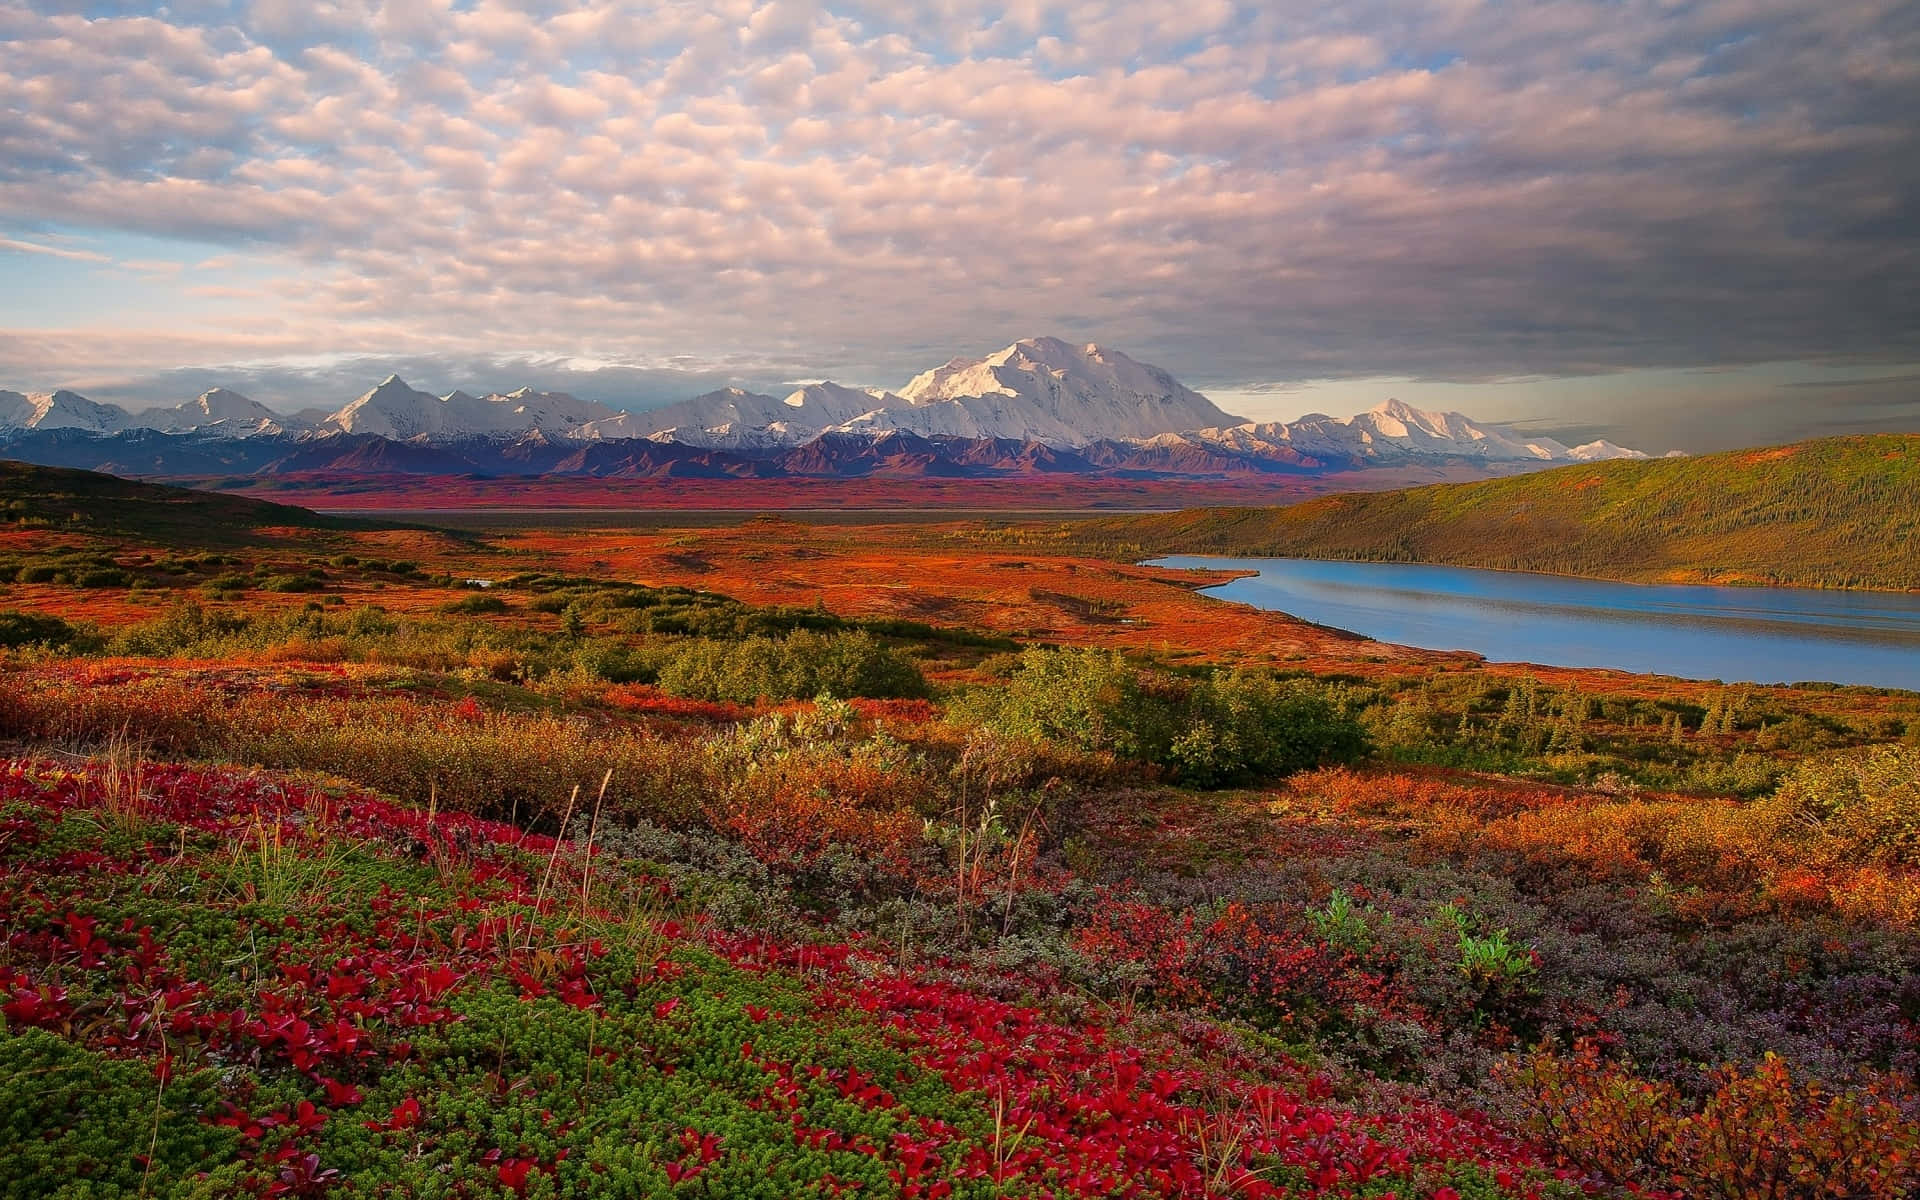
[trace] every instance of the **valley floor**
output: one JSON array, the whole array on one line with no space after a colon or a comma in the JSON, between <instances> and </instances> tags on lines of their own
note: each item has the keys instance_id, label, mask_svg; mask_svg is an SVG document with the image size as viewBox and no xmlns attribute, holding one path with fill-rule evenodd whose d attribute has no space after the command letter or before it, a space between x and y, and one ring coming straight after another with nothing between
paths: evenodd
<instances>
[{"instance_id":1,"label":"valley floor","mask_svg":"<svg viewBox=\"0 0 1920 1200\"><path fill-rule=\"evenodd\" d=\"M1386 646L1202 595L1208 577L1085 556L1065 526L967 522L848 526L763 518L713 528L210 530L194 544L96 526L0 528L0 1080L0 1197L149 1195L1150 1197L1902 1197L1920 1183L1920 695L1867 689L1739 688L1605 672L1549 670Z\"/></svg>"}]
</instances>

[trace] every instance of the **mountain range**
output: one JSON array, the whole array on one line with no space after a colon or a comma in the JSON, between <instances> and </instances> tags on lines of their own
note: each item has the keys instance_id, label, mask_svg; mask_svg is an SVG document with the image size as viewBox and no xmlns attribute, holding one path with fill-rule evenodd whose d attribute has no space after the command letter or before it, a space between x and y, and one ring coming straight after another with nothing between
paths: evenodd
<instances>
[{"instance_id":1,"label":"mountain range","mask_svg":"<svg viewBox=\"0 0 1920 1200\"><path fill-rule=\"evenodd\" d=\"M215 388L177 406L132 413L67 390L30 394L0 390L0 453L29 461L152 476L240 473L701 475L720 476L1109 473L1167 476L1334 472L1376 466L1475 464L1499 471L1645 455L1602 440L1574 447L1452 414L1426 412L1393 399L1354 417L1311 414L1293 422L1251 422L1229 414L1161 369L1106 348L1042 337L1023 339L985 358L953 360L916 376L896 393L815 381L778 398L731 387L658 409L632 413L560 392L429 393L392 376L337 409L281 414L231 389Z\"/></svg>"}]
</instances>

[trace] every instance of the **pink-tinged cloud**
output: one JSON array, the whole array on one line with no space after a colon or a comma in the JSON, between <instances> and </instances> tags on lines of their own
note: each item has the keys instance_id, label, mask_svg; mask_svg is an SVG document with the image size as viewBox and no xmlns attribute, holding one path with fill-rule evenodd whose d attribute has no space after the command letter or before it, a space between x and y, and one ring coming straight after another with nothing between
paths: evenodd
<instances>
[{"instance_id":1,"label":"pink-tinged cloud","mask_svg":"<svg viewBox=\"0 0 1920 1200\"><path fill-rule=\"evenodd\" d=\"M1156 360L1202 386L1391 373L1457 379L1795 359L1920 357L1920 19L1905 0L1570 0L1537 6L1406 0L1148 0L583 2L579 0L335 0L88 6L51 0L0 0L0 262L100 267L154 256L96 250L118 239L184 239L183 261L222 260L182 284L213 308L158 306L135 338L120 317L48 331L31 286L8 289L0 307L0 385L48 379L78 360L132 373L283 357L387 352L468 362L504 351L642 363L755 361L782 378L825 374L887 382L936 353L989 347L1033 331L1095 337Z\"/></svg>"}]
</instances>

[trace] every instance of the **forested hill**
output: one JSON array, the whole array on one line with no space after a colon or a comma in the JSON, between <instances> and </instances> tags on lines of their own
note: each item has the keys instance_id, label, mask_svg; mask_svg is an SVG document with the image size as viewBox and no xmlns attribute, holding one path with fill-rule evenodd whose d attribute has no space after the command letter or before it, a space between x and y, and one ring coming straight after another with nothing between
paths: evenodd
<instances>
[{"instance_id":1,"label":"forested hill","mask_svg":"<svg viewBox=\"0 0 1920 1200\"><path fill-rule=\"evenodd\" d=\"M1074 531L1111 549L1137 554L1204 553L1441 563L1645 581L1753 583L1920 590L1920 434L1840 437L1690 458L1595 463L1492 481L1323 498L1283 508L1211 508L1100 521Z\"/></svg>"}]
</instances>

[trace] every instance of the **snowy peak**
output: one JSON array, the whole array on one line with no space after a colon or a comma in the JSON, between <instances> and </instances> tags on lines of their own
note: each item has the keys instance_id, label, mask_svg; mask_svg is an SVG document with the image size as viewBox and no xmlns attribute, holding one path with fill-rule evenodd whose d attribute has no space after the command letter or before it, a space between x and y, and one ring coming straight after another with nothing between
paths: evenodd
<instances>
[{"instance_id":1,"label":"snowy peak","mask_svg":"<svg viewBox=\"0 0 1920 1200\"><path fill-rule=\"evenodd\" d=\"M730 386L652 411L627 412L562 392L544 392L530 386L479 396L457 389L438 396L415 388L394 373L340 408L282 416L234 390L214 388L183 404L133 415L69 391L30 394L0 391L0 430L71 429L103 434L138 428L217 437L367 435L402 442L516 441L535 449L568 443L627 440L756 454L804 446L829 436L850 439L961 439L1035 446L1055 455L1099 446L1143 448L1167 463L1223 462L1229 457L1308 470L1409 463L1549 464L1645 456L1601 440L1574 448L1448 412L1429 412L1393 398L1351 417L1311 414L1291 422L1249 422L1228 414L1163 370L1096 343L1076 345L1055 337L1030 337L978 358L957 358L917 375L897 393L824 381L801 384L779 397Z\"/></svg>"},{"instance_id":2,"label":"snowy peak","mask_svg":"<svg viewBox=\"0 0 1920 1200\"><path fill-rule=\"evenodd\" d=\"M1621 447L1604 439L1600 439L1574 447L1568 451L1568 457L1578 461L1597 461L1611 459L1647 459L1649 455L1641 451ZM1666 457L1686 457L1680 451L1670 451Z\"/></svg>"},{"instance_id":3,"label":"snowy peak","mask_svg":"<svg viewBox=\"0 0 1920 1200\"><path fill-rule=\"evenodd\" d=\"M1370 465L1389 465L1423 461L1460 460L1501 463L1598 461L1613 458L1645 458L1644 454L1602 441L1571 449L1551 438L1525 436L1499 425L1478 423L1460 413L1423 411L1395 398L1362 413L1343 418L1311 413L1293 422L1248 423L1222 428L1209 428L1153 440L1153 444L1176 442L1255 455L1275 455L1285 450L1327 462L1346 461Z\"/></svg>"},{"instance_id":4,"label":"snowy peak","mask_svg":"<svg viewBox=\"0 0 1920 1200\"><path fill-rule=\"evenodd\" d=\"M843 386L828 380L802 386L786 396L781 403L787 410L787 419L825 423L823 427L853 419L870 412L904 404L902 398L893 394Z\"/></svg>"},{"instance_id":5,"label":"snowy peak","mask_svg":"<svg viewBox=\"0 0 1920 1200\"><path fill-rule=\"evenodd\" d=\"M593 440L628 438L651 438L691 445L717 445L725 442L713 442L709 436L721 431L764 428L784 420L786 415L780 399L730 386L654 410L622 413L590 423L578 431L578 436Z\"/></svg>"},{"instance_id":6,"label":"snowy peak","mask_svg":"<svg viewBox=\"0 0 1920 1200\"><path fill-rule=\"evenodd\" d=\"M216 387L174 407L149 409L132 419L134 426L172 432L201 431L239 437L287 434L308 428L304 422L276 413L237 391Z\"/></svg>"},{"instance_id":7,"label":"snowy peak","mask_svg":"<svg viewBox=\"0 0 1920 1200\"><path fill-rule=\"evenodd\" d=\"M328 417L322 426L343 433L366 433L401 440L425 434L446 433L445 416L446 402L431 394L413 389L395 374L390 374L378 384Z\"/></svg>"},{"instance_id":8,"label":"snowy peak","mask_svg":"<svg viewBox=\"0 0 1920 1200\"><path fill-rule=\"evenodd\" d=\"M463 403L457 407L457 419L464 420L475 432L513 434L535 431L545 434L564 436L581 426L620 415L617 411L596 401L586 401L565 392L544 392L525 386L505 394L492 394L478 400L463 396Z\"/></svg>"},{"instance_id":9,"label":"snowy peak","mask_svg":"<svg viewBox=\"0 0 1920 1200\"><path fill-rule=\"evenodd\" d=\"M53 392L27 393L0 391L0 428L23 429L71 429L99 433L116 432L130 427L130 416L118 406L94 402L74 391L62 389Z\"/></svg>"},{"instance_id":10,"label":"snowy peak","mask_svg":"<svg viewBox=\"0 0 1920 1200\"><path fill-rule=\"evenodd\" d=\"M1080 348L1054 337L1025 338L979 360L956 359L915 377L899 393L915 409L932 410L923 418L901 413L889 414L890 427L926 433L978 428L967 436L1011 437L1064 446L1083 446L1095 441L1138 439L1178 430L1229 425L1237 420L1160 369L1092 343Z\"/></svg>"},{"instance_id":11,"label":"snowy peak","mask_svg":"<svg viewBox=\"0 0 1920 1200\"><path fill-rule=\"evenodd\" d=\"M263 406L240 393L226 388L217 387L206 391L182 407L214 421L263 417L273 417L272 413Z\"/></svg>"},{"instance_id":12,"label":"snowy peak","mask_svg":"<svg viewBox=\"0 0 1920 1200\"><path fill-rule=\"evenodd\" d=\"M732 387L720 389L686 401L646 412L623 414L614 421L597 423L581 431L584 436L599 438L636 436L706 448L745 449L801 445L842 424L884 408L906 405L900 397L825 381L803 385L781 398Z\"/></svg>"},{"instance_id":13,"label":"snowy peak","mask_svg":"<svg viewBox=\"0 0 1920 1200\"><path fill-rule=\"evenodd\" d=\"M561 392L542 392L530 387L478 397L458 389L440 397L412 388L396 375L390 375L377 386L327 417L321 427L335 432L374 434L394 439L514 436L535 430L550 435L569 436L579 427L621 415L611 408Z\"/></svg>"},{"instance_id":14,"label":"snowy peak","mask_svg":"<svg viewBox=\"0 0 1920 1200\"><path fill-rule=\"evenodd\" d=\"M26 428L35 410L27 395L16 391L0 389L0 429L13 429Z\"/></svg>"},{"instance_id":15,"label":"snowy peak","mask_svg":"<svg viewBox=\"0 0 1920 1200\"><path fill-rule=\"evenodd\" d=\"M591 437L643 436L697 446L730 448L800 445L827 433L882 436L890 433L1013 440L1070 448L1101 441L1135 439L1179 430L1230 424L1236 420L1162 370L1097 345L1074 346L1056 337L1026 338L980 359L955 359L917 376L898 393L820 382L805 385L778 399L730 388L581 431Z\"/></svg>"}]
</instances>

